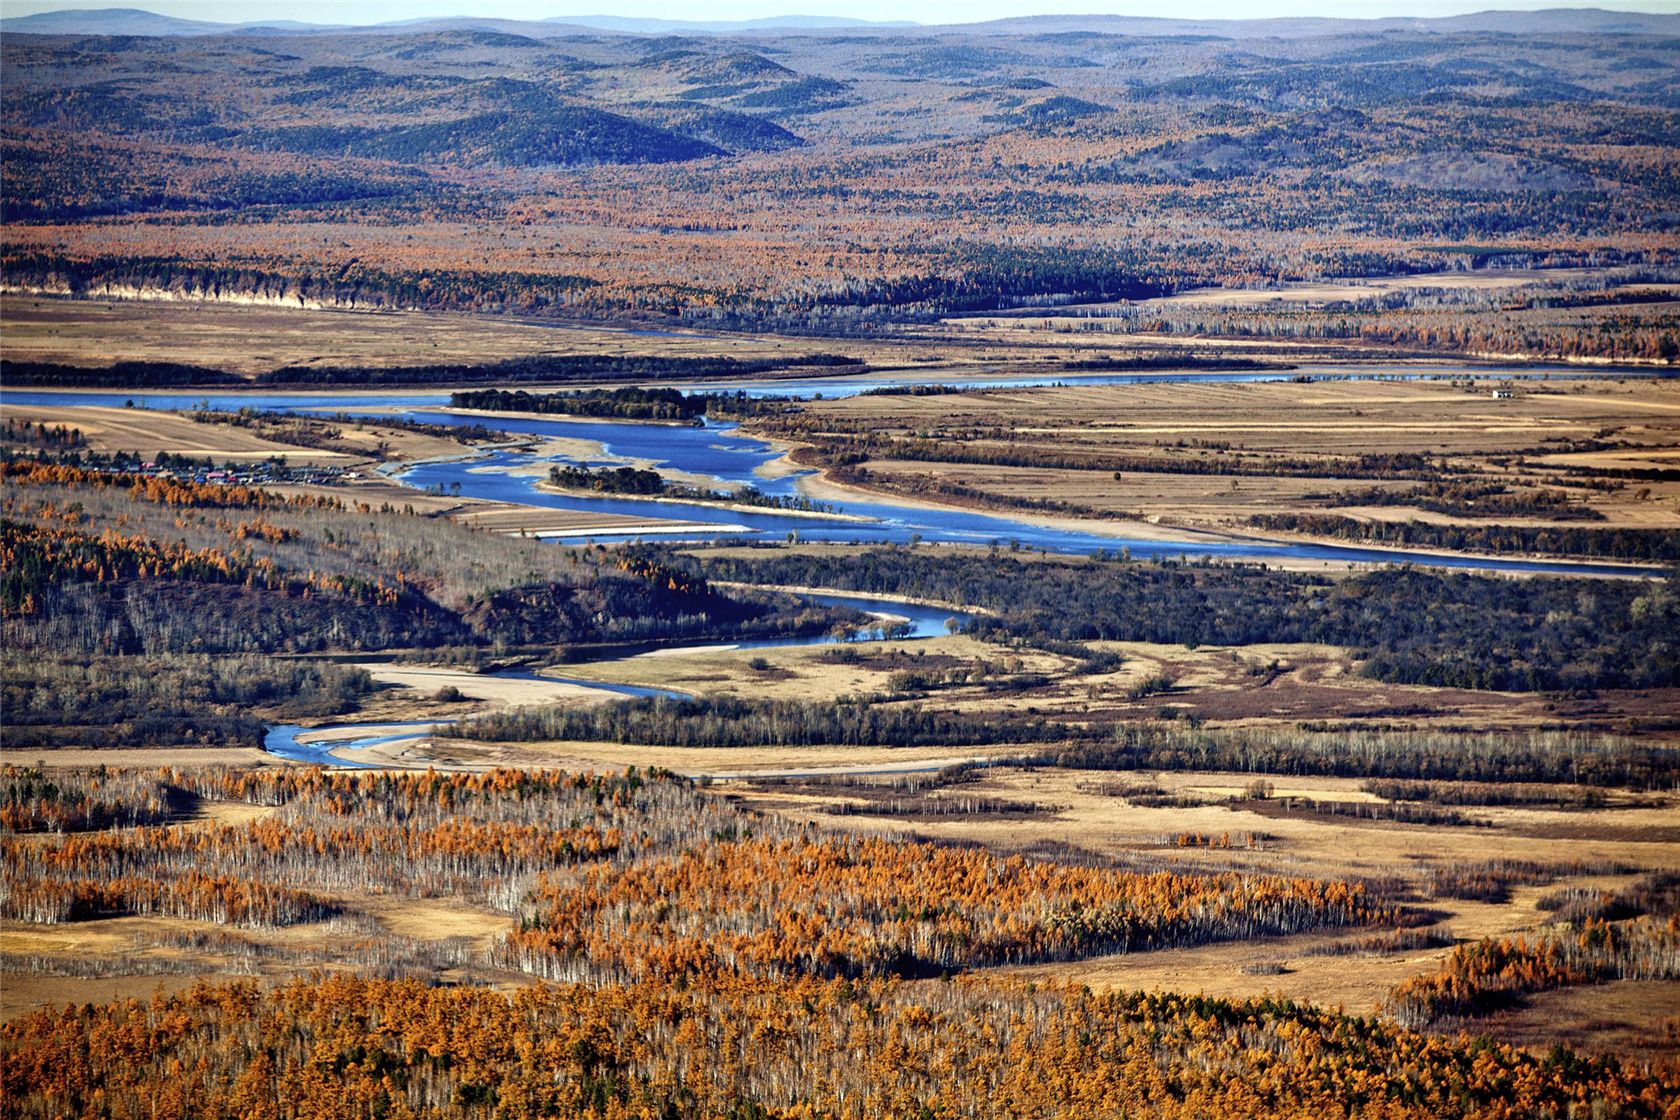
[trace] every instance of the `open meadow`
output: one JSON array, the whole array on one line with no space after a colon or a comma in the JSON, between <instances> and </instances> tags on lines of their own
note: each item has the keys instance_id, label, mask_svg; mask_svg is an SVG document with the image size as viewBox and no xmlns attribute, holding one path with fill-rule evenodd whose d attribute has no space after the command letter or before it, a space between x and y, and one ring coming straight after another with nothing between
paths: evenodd
<instances>
[{"instance_id":1,"label":"open meadow","mask_svg":"<svg viewBox=\"0 0 1680 1120\"><path fill-rule=\"evenodd\" d=\"M1641 532L1654 544L1680 526L1680 388L1666 380L1342 380L1329 373L1299 381L979 389L953 393L879 393L808 403L796 413L765 418L757 427L805 446L795 459L829 466L813 494L837 483L923 500L1005 511L1155 524L1167 528L1394 543L1468 552L1518 552L1639 557Z\"/></svg>"}]
</instances>

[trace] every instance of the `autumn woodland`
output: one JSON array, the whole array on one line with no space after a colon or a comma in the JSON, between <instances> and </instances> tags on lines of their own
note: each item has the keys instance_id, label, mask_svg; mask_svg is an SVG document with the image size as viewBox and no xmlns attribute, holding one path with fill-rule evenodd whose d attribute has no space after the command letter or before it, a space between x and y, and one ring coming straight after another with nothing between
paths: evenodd
<instances>
[{"instance_id":1,"label":"autumn woodland","mask_svg":"<svg viewBox=\"0 0 1680 1120\"><path fill-rule=\"evenodd\" d=\"M1024 17L954 27L798 18L756 26L499 17L497 13L371 27L200 23L131 9L0 18L0 1118L860 1120L993 1117L1680 1119L1680 26L1680 15L1581 9L1410 19Z\"/></svg>"}]
</instances>

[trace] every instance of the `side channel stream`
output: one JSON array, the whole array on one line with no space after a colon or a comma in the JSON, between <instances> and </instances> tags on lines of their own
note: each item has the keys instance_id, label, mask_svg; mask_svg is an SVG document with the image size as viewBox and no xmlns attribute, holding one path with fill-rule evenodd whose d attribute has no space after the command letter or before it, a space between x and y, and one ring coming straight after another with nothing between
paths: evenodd
<instances>
[{"instance_id":1,"label":"side channel stream","mask_svg":"<svg viewBox=\"0 0 1680 1120\"><path fill-rule=\"evenodd\" d=\"M678 653L685 649L745 649L808 646L837 643L930 638L946 632L948 619L966 622L971 614L925 605L841 594L800 593L798 597L826 605L850 607L881 620L843 637L827 634L805 637L710 643L700 646L657 647L664 653ZM329 724L309 728L293 724L271 725L264 738L263 751L286 760L332 767L368 768L377 766L351 758L352 753L371 747L425 739L438 727L450 725L454 720ZM486 679L528 680L571 685L620 697L690 699L688 694L670 690L540 674L519 668L486 675Z\"/></svg>"}]
</instances>

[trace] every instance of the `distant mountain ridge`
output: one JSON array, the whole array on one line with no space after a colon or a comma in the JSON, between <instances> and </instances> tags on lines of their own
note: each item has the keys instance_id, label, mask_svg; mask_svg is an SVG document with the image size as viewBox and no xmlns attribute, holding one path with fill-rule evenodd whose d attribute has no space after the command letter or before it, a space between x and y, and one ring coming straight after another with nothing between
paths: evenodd
<instances>
[{"instance_id":1,"label":"distant mountain ridge","mask_svg":"<svg viewBox=\"0 0 1680 1120\"><path fill-rule=\"evenodd\" d=\"M223 23L185 19L162 15L136 8L106 8L102 9L65 9L19 17L0 17L0 30L11 33L151 36L188 36L222 34L260 28L289 31L344 30L348 28L286 20Z\"/></svg>"},{"instance_id":2,"label":"distant mountain ridge","mask_svg":"<svg viewBox=\"0 0 1680 1120\"><path fill-rule=\"evenodd\" d=\"M1666 19L1579 11L1464 16L1448 20L1199 22L1068 15L956 27L765 28L731 34L617 31L572 23L459 16L356 29L221 28L130 9L100 15L105 36L78 34L81 17L6 25L0 44L0 221L7 227L6 287L52 294L518 313L580 320L607 316L845 337L956 314L1133 300L1180 289L1432 272L1476 265L1621 269L1645 279L1680 268L1674 234L1680 183L1671 172L1680 99L1680 25ZM1347 318L1284 328L1329 345L1379 345L1644 360L1673 353L1670 299L1613 306L1638 335L1580 329L1588 308L1613 305L1589 287L1510 320L1490 288L1470 334L1442 334L1432 302L1378 326L1360 297ZM1126 334L1153 328L1152 312L1116 306L1108 317ZM13 15L23 6L102 0L0 0ZM198 10L234 16L258 9L231 4ZM1211 322L1192 309L1160 325Z\"/></svg>"},{"instance_id":3,"label":"distant mountain ridge","mask_svg":"<svg viewBox=\"0 0 1680 1120\"><path fill-rule=\"evenodd\" d=\"M1409 31L1413 32L1539 34L1621 34L1672 35L1680 31L1680 13L1658 14L1590 8L1559 8L1539 10L1490 10L1443 17L1391 17L1373 18L1281 17L1261 19L1202 20L1108 15L1051 15L1014 17L963 25L944 25L941 29L1008 35L1080 32L1135 36L1207 35L1231 38L1302 38L1359 32Z\"/></svg>"},{"instance_id":4,"label":"distant mountain ridge","mask_svg":"<svg viewBox=\"0 0 1680 1120\"><path fill-rule=\"evenodd\" d=\"M465 16L428 17L372 24L324 24L285 20L260 20L224 23L171 17L136 8L105 8L101 9L68 9L0 19L0 29L11 33L158 36L192 36L242 33L271 30L302 33L325 32L407 33L440 30L492 30L540 38L598 31L632 35L695 34L734 34L758 32L899 29L921 26L910 21L872 21L842 17L791 15L739 21L697 21L593 15L529 20Z\"/></svg>"},{"instance_id":5,"label":"distant mountain ridge","mask_svg":"<svg viewBox=\"0 0 1680 1120\"><path fill-rule=\"evenodd\" d=\"M918 30L930 34L953 32L985 35L1082 34L1156 37L1201 35L1228 38L1301 38L1357 32L1402 31L1448 33L1680 35L1680 15L1617 11L1595 8L1562 8L1533 11L1492 10L1445 17L1327 18L1283 18L1228 20L1198 20L1110 15L1033 15L968 24L922 25L909 21L870 21L843 17L791 15L739 21L698 21L589 15L530 20L466 16L427 18L366 25L304 23L287 19L224 23L175 18L136 8L60 9L21 17L0 18L0 30L9 33L132 36L192 36L263 33L418 33L441 30L487 30L541 39L595 33L634 35L698 34L739 35L786 33L861 33Z\"/></svg>"},{"instance_id":6,"label":"distant mountain ridge","mask_svg":"<svg viewBox=\"0 0 1680 1120\"><path fill-rule=\"evenodd\" d=\"M729 34L757 31L774 31L896 29L921 27L913 21L874 21L842 17L791 15L739 21L695 21L591 15L554 17L544 21L635 34L700 33Z\"/></svg>"}]
</instances>

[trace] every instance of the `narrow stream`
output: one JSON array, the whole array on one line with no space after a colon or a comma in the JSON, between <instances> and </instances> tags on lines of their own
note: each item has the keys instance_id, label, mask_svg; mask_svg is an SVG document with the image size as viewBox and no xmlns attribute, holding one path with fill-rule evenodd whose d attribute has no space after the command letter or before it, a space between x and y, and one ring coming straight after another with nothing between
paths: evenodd
<instances>
[{"instance_id":1,"label":"narrow stream","mask_svg":"<svg viewBox=\"0 0 1680 1120\"><path fill-rule=\"evenodd\" d=\"M896 639L923 639L946 633L949 619L964 623L973 616L959 611L861 596L809 592L798 597L825 605L850 607L880 620L843 637L830 634L802 637L737 641L723 640L702 645L656 647L662 654L677 655L692 649L747 649L803 646ZM362 762L333 752L354 752L376 746L424 740L435 728L456 722L449 720L328 724L308 728L295 724L271 725L263 741L263 751L287 760L332 767L375 768L380 764ZM485 679L524 680L567 684L620 697L688 699L690 695L679 691L536 673L521 668L485 675ZM301 735L327 737L300 743Z\"/></svg>"}]
</instances>

